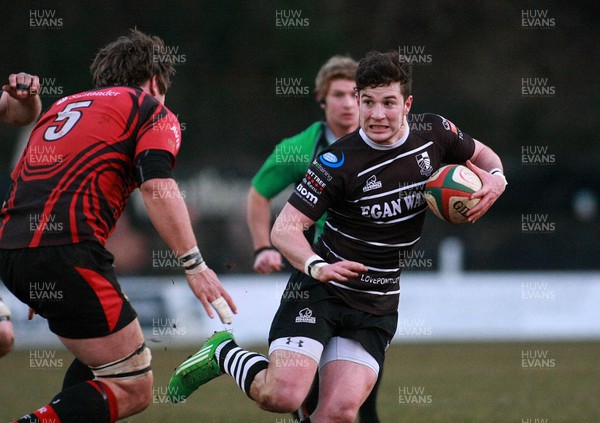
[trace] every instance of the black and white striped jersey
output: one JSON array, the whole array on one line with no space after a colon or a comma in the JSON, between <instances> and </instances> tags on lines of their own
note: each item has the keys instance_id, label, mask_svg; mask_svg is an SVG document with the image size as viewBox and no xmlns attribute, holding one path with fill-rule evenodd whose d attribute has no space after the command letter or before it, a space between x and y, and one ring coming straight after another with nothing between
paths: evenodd
<instances>
[{"instance_id":1,"label":"black and white striped jersey","mask_svg":"<svg viewBox=\"0 0 600 423\"><path fill-rule=\"evenodd\" d=\"M330 146L312 162L303 179L295 188L288 202L312 220L317 220L324 212L328 213L324 232L314 248L316 252L329 262L344 260L358 261L368 267L370 271L343 283L332 282L327 285L351 307L380 315L395 312L398 307L402 261L420 238L427 207L423 195L424 186L430 175L444 163L463 163L472 157L475 147L473 138L459 130L452 122L436 114L408 115L409 132L393 145L384 146L373 143L360 128Z\"/></svg>"}]
</instances>

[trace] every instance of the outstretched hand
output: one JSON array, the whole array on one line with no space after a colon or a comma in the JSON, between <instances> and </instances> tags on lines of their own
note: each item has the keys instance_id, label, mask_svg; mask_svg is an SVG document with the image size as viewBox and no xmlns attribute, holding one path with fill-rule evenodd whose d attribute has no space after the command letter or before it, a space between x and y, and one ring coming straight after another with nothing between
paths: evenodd
<instances>
[{"instance_id":1,"label":"outstretched hand","mask_svg":"<svg viewBox=\"0 0 600 423\"><path fill-rule=\"evenodd\" d=\"M232 312L237 315L237 307L230 296L222 285L215 272L212 269L208 268L200 273L192 274L186 274L186 278L191 289L203 305L208 316L212 319L214 315L212 308L216 310L222 323L227 324L232 324L233 319Z\"/></svg>"}]
</instances>

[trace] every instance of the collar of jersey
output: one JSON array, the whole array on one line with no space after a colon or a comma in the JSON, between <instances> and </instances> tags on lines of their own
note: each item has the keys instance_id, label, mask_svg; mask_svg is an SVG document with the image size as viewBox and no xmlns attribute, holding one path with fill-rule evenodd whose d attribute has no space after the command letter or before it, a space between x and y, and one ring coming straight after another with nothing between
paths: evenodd
<instances>
[{"instance_id":1,"label":"collar of jersey","mask_svg":"<svg viewBox=\"0 0 600 423\"><path fill-rule=\"evenodd\" d=\"M382 145L375 142L368 137L361 127L359 130L359 133L364 142L370 147L377 150L389 150L397 148L403 145L406 141L410 133L410 126L405 135L394 143L390 145Z\"/></svg>"},{"instance_id":2,"label":"collar of jersey","mask_svg":"<svg viewBox=\"0 0 600 423\"><path fill-rule=\"evenodd\" d=\"M325 136L328 143L328 145L331 145L332 144L338 139L334 134L326 122L323 122L323 126L325 131Z\"/></svg>"}]
</instances>

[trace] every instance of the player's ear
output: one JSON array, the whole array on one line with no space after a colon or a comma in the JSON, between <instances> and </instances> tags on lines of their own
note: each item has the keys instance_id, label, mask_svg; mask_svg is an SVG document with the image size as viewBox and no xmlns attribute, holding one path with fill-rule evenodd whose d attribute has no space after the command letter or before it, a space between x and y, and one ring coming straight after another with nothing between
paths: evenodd
<instances>
[{"instance_id":1,"label":"player's ear","mask_svg":"<svg viewBox=\"0 0 600 423\"><path fill-rule=\"evenodd\" d=\"M409 113L412 105L413 96L411 95L409 95L404 104L404 108L403 112L405 115Z\"/></svg>"},{"instance_id":2,"label":"player's ear","mask_svg":"<svg viewBox=\"0 0 600 423\"><path fill-rule=\"evenodd\" d=\"M158 76L157 75L153 75L150 80L150 94L155 97L159 95L160 95L159 82Z\"/></svg>"}]
</instances>

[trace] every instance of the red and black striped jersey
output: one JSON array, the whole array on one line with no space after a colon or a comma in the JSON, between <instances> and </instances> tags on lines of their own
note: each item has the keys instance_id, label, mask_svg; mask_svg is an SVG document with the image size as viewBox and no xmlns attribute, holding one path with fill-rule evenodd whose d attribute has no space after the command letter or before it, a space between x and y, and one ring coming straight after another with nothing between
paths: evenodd
<instances>
[{"instance_id":1,"label":"red and black striped jersey","mask_svg":"<svg viewBox=\"0 0 600 423\"><path fill-rule=\"evenodd\" d=\"M135 175L135 160L137 155L146 150L164 150L171 154L174 162L181 144L181 130L177 117L155 98L136 87L117 86L92 90L67 96L54 103L42 116L34 128L18 163L11 175L12 186L0 212L0 248L13 249L77 243L86 240L94 240L104 244L122 212L131 193L138 185Z\"/></svg>"},{"instance_id":2,"label":"red and black striped jersey","mask_svg":"<svg viewBox=\"0 0 600 423\"><path fill-rule=\"evenodd\" d=\"M398 307L400 287L400 275L409 253L420 238L427 208L423 193L426 180L443 163L462 163L471 158L475 149L474 140L443 117L433 114L423 114L408 116L409 131L404 138L389 147L376 144L360 128L337 141L313 161L301 183L297 185L288 202L312 220L316 220L327 211L324 231L314 248L328 263L347 260L363 263L369 270L343 283L330 282L327 286L350 306L371 313L381 315L395 312Z\"/></svg>"}]
</instances>

